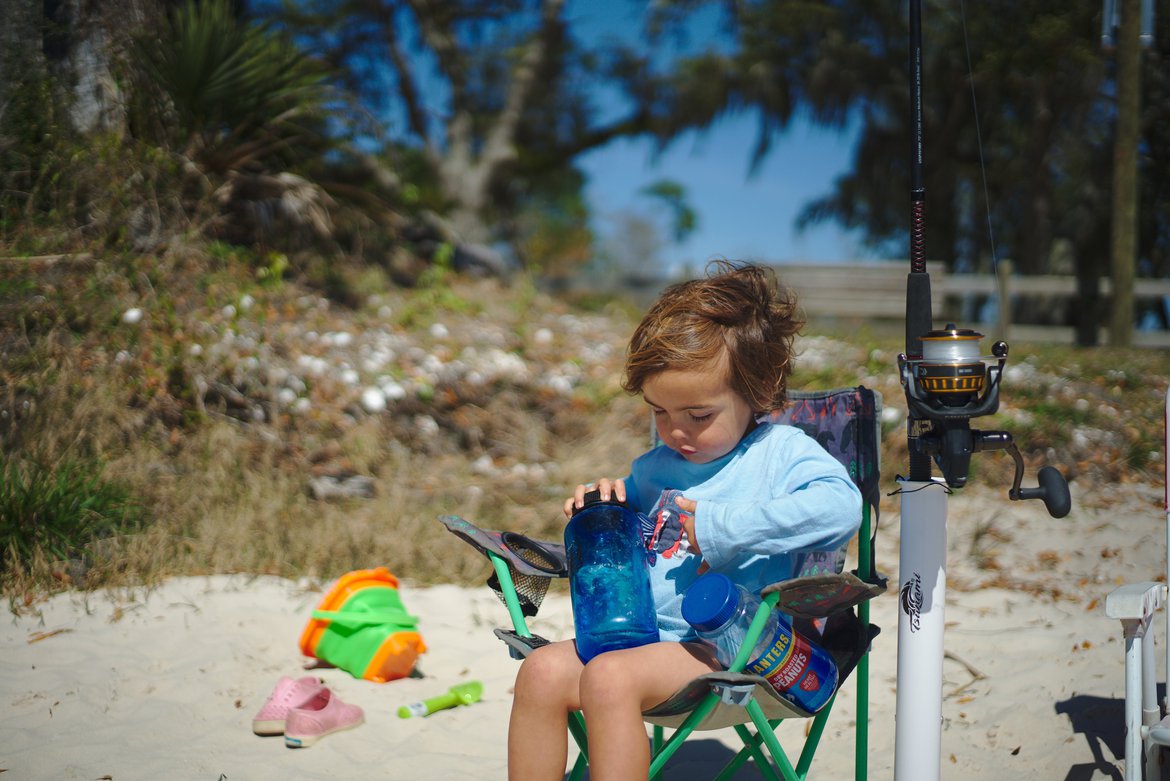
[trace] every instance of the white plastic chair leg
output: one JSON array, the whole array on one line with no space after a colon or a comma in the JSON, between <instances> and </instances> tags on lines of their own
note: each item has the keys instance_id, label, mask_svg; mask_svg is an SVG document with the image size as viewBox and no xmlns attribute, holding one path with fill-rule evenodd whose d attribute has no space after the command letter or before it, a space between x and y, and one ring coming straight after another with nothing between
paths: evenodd
<instances>
[{"instance_id":1,"label":"white plastic chair leg","mask_svg":"<svg viewBox=\"0 0 1170 781\"><path fill-rule=\"evenodd\" d=\"M1122 620L1125 643L1125 781L1142 781L1141 760L1143 753L1141 705L1142 684L1141 680L1143 667L1142 661L1143 641L1134 629L1141 626L1140 620Z\"/></svg>"},{"instance_id":2,"label":"white plastic chair leg","mask_svg":"<svg viewBox=\"0 0 1170 781\"><path fill-rule=\"evenodd\" d=\"M1153 634L1148 625L1140 640L1141 650L1142 680L1141 746L1145 762L1145 780L1150 781L1159 781L1161 777L1159 769L1160 749L1150 735L1150 729L1159 723L1161 713L1156 694L1156 679L1155 674Z\"/></svg>"},{"instance_id":3,"label":"white plastic chair leg","mask_svg":"<svg viewBox=\"0 0 1170 781\"><path fill-rule=\"evenodd\" d=\"M1141 640L1142 649L1141 658L1143 673L1142 744L1145 760L1145 781L1159 781L1164 777L1163 768L1165 759L1163 747L1170 746L1170 716L1163 717L1161 708L1157 698L1157 681L1155 669L1153 633L1148 628Z\"/></svg>"}]
</instances>

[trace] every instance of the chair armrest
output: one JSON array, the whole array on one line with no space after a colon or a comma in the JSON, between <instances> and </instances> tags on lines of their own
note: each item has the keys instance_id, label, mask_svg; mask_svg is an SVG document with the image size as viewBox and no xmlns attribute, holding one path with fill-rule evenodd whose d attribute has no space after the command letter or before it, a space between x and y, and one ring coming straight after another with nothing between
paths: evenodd
<instances>
[{"instance_id":1,"label":"chair armrest","mask_svg":"<svg viewBox=\"0 0 1170 781\"><path fill-rule=\"evenodd\" d=\"M523 635L514 630L509 630L501 628L497 628L493 630L496 637L506 644L513 659L522 660L538 648L548 645L550 641L541 636L532 634Z\"/></svg>"},{"instance_id":2,"label":"chair armrest","mask_svg":"<svg viewBox=\"0 0 1170 781\"><path fill-rule=\"evenodd\" d=\"M1110 618L1125 620L1147 619L1165 603L1167 592L1166 584L1154 582L1141 582L1121 586L1109 594L1106 599L1106 615Z\"/></svg>"},{"instance_id":3,"label":"chair armrest","mask_svg":"<svg viewBox=\"0 0 1170 781\"><path fill-rule=\"evenodd\" d=\"M791 616L810 619L823 618L848 610L885 592L887 587L885 578L878 575L871 581L864 581L852 572L843 572L798 577L766 586L761 592L763 596L779 592L776 608Z\"/></svg>"}]
</instances>

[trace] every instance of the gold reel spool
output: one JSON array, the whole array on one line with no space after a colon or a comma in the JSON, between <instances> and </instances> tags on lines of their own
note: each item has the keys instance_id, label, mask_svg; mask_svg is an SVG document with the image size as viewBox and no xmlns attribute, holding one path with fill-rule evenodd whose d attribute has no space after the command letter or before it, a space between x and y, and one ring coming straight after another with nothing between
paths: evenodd
<instances>
[{"instance_id":1,"label":"gold reel spool","mask_svg":"<svg viewBox=\"0 0 1170 781\"><path fill-rule=\"evenodd\" d=\"M923 357L915 366L915 376L922 390L935 397L944 405L958 407L969 403L981 394L985 385L986 367L980 349L980 341L984 335L973 330L956 328L953 324L948 324L945 328L931 331L921 337L922 341Z\"/></svg>"}]
</instances>

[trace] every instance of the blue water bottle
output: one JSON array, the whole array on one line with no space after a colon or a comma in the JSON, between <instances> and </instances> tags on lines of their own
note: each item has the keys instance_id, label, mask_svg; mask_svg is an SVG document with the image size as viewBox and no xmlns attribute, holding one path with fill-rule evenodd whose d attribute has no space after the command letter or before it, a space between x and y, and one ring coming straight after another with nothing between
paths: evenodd
<instances>
[{"instance_id":1,"label":"blue water bottle","mask_svg":"<svg viewBox=\"0 0 1170 781\"><path fill-rule=\"evenodd\" d=\"M586 494L583 506L574 513L565 529L564 538L578 656L584 663L603 652L658 642L659 635L649 576L648 552L643 543L638 514L623 503L601 500L599 490Z\"/></svg>"},{"instance_id":2,"label":"blue water bottle","mask_svg":"<svg viewBox=\"0 0 1170 781\"><path fill-rule=\"evenodd\" d=\"M779 696L809 713L816 713L832 698L838 683L838 669L830 654L793 629L787 616L774 609L742 672L766 678ZM681 607L683 617L701 638L713 645L716 657L726 668L732 663L762 600L722 574L710 572L701 576L688 588Z\"/></svg>"}]
</instances>

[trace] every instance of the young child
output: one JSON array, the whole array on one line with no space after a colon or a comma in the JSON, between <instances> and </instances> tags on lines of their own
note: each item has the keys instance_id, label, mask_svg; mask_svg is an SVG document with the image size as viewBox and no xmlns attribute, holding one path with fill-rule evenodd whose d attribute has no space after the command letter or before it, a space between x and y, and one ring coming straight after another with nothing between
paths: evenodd
<instances>
[{"instance_id":1,"label":"young child","mask_svg":"<svg viewBox=\"0 0 1170 781\"><path fill-rule=\"evenodd\" d=\"M759 267L718 262L708 277L671 286L660 296L635 331L628 348L623 388L642 397L652 409L661 445L637 458L625 480L597 479L602 499L622 499L654 521L648 544L657 552L651 571L661 642L601 654L583 666L571 640L540 647L523 662L517 677L509 730L509 778L513 781L562 780L567 758L567 722L569 711L583 710L589 737L590 777L595 781L647 778L650 754L642 712L662 702L689 680L720 667L680 615L686 589L706 569L721 572L757 594L766 585L792 577L799 552L842 547L858 529L861 496L841 465L798 428L766 423L767 414L784 406L794 338L801 325L791 295L779 292L772 274ZM581 505L588 486L579 484L563 509L568 516Z\"/></svg>"}]
</instances>

